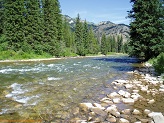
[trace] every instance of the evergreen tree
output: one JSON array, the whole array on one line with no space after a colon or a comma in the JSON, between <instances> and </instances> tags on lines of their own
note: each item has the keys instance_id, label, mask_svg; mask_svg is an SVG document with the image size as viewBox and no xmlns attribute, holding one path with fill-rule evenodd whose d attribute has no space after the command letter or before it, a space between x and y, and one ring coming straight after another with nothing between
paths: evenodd
<instances>
[{"instance_id":1,"label":"evergreen tree","mask_svg":"<svg viewBox=\"0 0 164 123\"><path fill-rule=\"evenodd\" d=\"M108 52L111 52L111 37L109 35L107 38L107 46Z\"/></svg>"},{"instance_id":2,"label":"evergreen tree","mask_svg":"<svg viewBox=\"0 0 164 123\"><path fill-rule=\"evenodd\" d=\"M111 47L110 45L111 49L111 52L117 52L117 48L115 36L113 35L111 39Z\"/></svg>"},{"instance_id":3,"label":"evergreen tree","mask_svg":"<svg viewBox=\"0 0 164 123\"><path fill-rule=\"evenodd\" d=\"M88 36L88 40L89 44L88 43L89 49L88 50L89 52L87 53L92 54L97 54L99 51L99 47L98 42L94 34L92 27L90 27Z\"/></svg>"},{"instance_id":4,"label":"evergreen tree","mask_svg":"<svg viewBox=\"0 0 164 123\"><path fill-rule=\"evenodd\" d=\"M62 51L61 46L62 41L61 43L63 37L62 36L62 27L61 22L62 24L61 19L62 21L59 7L59 3L58 0L44 0L43 5L44 11L44 15L45 31L44 35L45 41L45 48L46 52L48 52L52 55L59 57L60 56Z\"/></svg>"},{"instance_id":5,"label":"evergreen tree","mask_svg":"<svg viewBox=\"0 0 164 123\"><path fill-rule=\"evenodd\" d=\"M132 20L132 22L130 24L130 31L131 39L130 44L132 48L132 52L129 54L131 55L139 57L144 57L145 60L147 60L153 57L153 56L157 56L159 53L163 51L164 47L164 32L163 34L164 27L163 29L164 21L163 16L164 14L162 14L164 10L160 3L159 4L159 0L151 0L151 2L146 0L131 0L131 1L133 4L132 10L129 12L129 16Z\"/></svg>"},{"instance_id":6,"label":"evergreen tree","mask_svg":"<svg viewBox=\"0 0 164 123\"><path fill-rule=\"evenodd\" d=\"M43 24L44 26L43 15L41 13L40 2L35 0L28 0L25 5L26 5L27 12L25 14L26 20L25 31L26 39L24 43L24 48L26 47L28 48L24 49L25 50L30 47L31 47L32 50L34 50L34 52L38 54L42 54L43 50L43 45L44 31Z\"/></svg>"},{"instance_id":7,"label":"evergreen tree","mask_svg":"<svg viewBox=\"0 0 164 123\"><path fill-rule=\"evenodd\" d=\"M89 44L90 46L88 38L89 33L88 29L88 25L86 21L86 19L83 25L83 40L85 53L86 54L90 53L89 52Z\"/></svg>"},{"instance_id":8,"label":"evergreen tree","mask_svg":"<svg viewBox=\"0 0 164 123\"><path fill-rule=\"evenodd\" d=\"M122 52L123 40L122 34L121 37L119 34L117 37L117 49L118 53Z\"/></svg>"},{"instance_id":9,"label":"evergreen tree","mask_svg":"<svg viewBox=\"0 0 164 123\"><path fill-rule=\"evenodd\" d=\"M4 24L4 0L0 0L0 36L3 34L3 30L4 26L3 28Z\"/></svg>"},{"instance_id":10,"label":"evergreen tree","mask_svg":"<svg viewBox=\"0 0 164 123\"><path fill-rule=\"evenodd\" d=\"M69 23L68 23L66 18L64 18L63 27L63 33L64 35L63 36L66 47L70 48L72 44L71 43L71 32L70 28Z\"/></svg>"},{"instance_id":11,"label":"evergreen tree","mask_svg":"<svg viewBox=\"0 0 164 123\"><path fill-rule=\"evenodd\" d=\"M75 37L76 49L76 53L81 56L84 56L85 54L84 44L83 39L83 29L81 21L80 23L80 18L79 13L76 19L75 33Z\"/></svg>"},{"instance_id":12,"label":"evergreen tree","mask_svg":"<svg viewBox=\"0 0 164 123\"><path fill-rule=\"evenodd\" d=\"M102 34L101 43L101 53L105 55L107 55L108 51L107 46L106 35L104 34Z\"/></svg>"},{"instance_id":13,"label":"evergreen tree","mask_svg":"<svg viewBox=\"0 0 164 123\"><path fill-rule=\"evenodd\" d=\"M3 30L6 37L6 39L8 43L9 46L8 47L9 49L17 51L21 50L22 44L25 38L24 32L25 18L26 8L25 10L24 0L14 0L16 1L11 0L7 0L5 1L4 2L4 8L5 6L4 13L4 30Z\"/></svg>"}]
</instances>

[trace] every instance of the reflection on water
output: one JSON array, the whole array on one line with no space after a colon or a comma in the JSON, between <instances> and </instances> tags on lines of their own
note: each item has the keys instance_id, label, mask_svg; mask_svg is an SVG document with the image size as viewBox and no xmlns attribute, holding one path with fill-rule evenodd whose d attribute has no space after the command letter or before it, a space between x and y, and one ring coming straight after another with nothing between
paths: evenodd
<instances>
[{"instance_id":1,"label":"reflection on water","mask_svg":"<svg viewBox=\"0 0 164 123\"><path fill-rule=\"evenodd\" d=\"M49 61L28 62L6 63L0 63L0 93L1 91L0 98L1 99L0 106L0 119L22 119L20 118L29 119L41 119L47 121L53 119L62 119L69 118L71 110L74 107L79 103L83 101L93 101L97 100L101 96L110 91L110 89L105 88L105 85L110 83L113 80L120 77L125 78L129 76L125 72L129 71L134 70L137 65L138 60L130 57L125 56L110 57L81 58L64 59Z\"/></svg>"}]
</instances>

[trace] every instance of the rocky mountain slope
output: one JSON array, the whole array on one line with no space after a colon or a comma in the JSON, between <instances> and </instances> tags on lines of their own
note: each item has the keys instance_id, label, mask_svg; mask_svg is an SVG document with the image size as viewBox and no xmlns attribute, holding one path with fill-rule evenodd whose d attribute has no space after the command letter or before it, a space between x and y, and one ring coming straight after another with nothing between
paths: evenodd
<instances>
[{"instance_id":1,"label":"rocky mountain slope","mask_svg":"<svg viewBox=\"0 0 164 123\"><path fill-rule=\"evenodd\" d=\"M124 24L116 24L109 21L103 21L98 24L95 24L91 22L87 22L90 27L91 25L96 35L101 37L101 36L104 32L107 36L110 35L114 36L121 35L123 36L124 41L127 41L129 39L129 35L130 29L129 31L129 26ZM66 17L72 29L74 29L75 25L75 23L76 19L74 18L69 17L68 15L64 15L64 17Z\"/></svg>"}]
</instances>

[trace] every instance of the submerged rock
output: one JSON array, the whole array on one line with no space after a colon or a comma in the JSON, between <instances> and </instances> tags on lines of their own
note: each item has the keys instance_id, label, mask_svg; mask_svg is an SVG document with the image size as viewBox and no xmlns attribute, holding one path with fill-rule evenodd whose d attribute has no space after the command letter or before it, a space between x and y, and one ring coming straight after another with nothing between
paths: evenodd
<instances>
[{"instance_id":1,"label":"submerged rock","mask_svg":"<svg viewBox=\"0 0 164 123\"><path fill-rule=\"evenodd\" d=\"M131 114L131 109L125 109L120 112L123 114Z\"/></svg>"},{"instance_id":2,"label":"submerged rock","mask_svg":"<svg viewBox=\"0 0 164 123\"><path fill-rule=\"evenodd\" d=\"M86 112L90 109L94 107L91 103L80 103L79 105L81 109L85 112Z\"/></svg>"},{"instance_id":3,"label":"submerged rock","mask_svg":"<svg viewBox=\"0 0 164 123\"><path fill-rule=\"evenodd\" d=\"M106 112L101 109L97 107L93 107L92 109L91 107L91 111L101 116L106 116L107 114L107 112Z\"/></svg>"}]
</instances>

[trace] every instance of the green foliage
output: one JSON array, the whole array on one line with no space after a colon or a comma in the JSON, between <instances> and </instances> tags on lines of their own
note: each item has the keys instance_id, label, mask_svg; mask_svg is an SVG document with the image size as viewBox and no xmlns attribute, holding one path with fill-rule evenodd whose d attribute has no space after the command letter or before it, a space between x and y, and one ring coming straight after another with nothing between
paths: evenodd
<instances>
[{"instance_id":1,"label":"green foliage","mask_svg":"<svg viewBox=\"0 0 164 123\"><path fill-rule=\"evenodd\" d=\"M44 4L43 2L44 14L45 29L44 36L44 40L45 40L44 42L46 45L45 51L53 55L54 56L60 57L58 56L60 56L62 51L61 50L60 44L61 44L63 40L62 29L63 25L62 27L62 20L61 13L59 8L59 4L58 0L45 0Z\"/></svg>"},{"instance_id":2,"label":"green foliage","mask_svg":"<svg viewBox=\"0 0 164 123\"><path fill-rule=\"evenodd\" d=\"M85 56L86 55L85 52L84 44L83 35L83 28L81 20L80 22L80 18L79 13L76 19L75 33L75 37L76 49L76 53L81 56Z\"/></svg>"},{"instance_id":3,"label":"green foliage","mask_svg":"<svg viewBox=\"0 0 164 123\"><path fill-rule=\"evenodd\" d=\"M163 34L164 26L164 13L163 15L164 10L159 1L160 0L151 0L151 2L146 0L131 0L131 1L133 4L132 10L129 12L129 16L132 20L132 22L130 24L130 33L131 39L130 43L129 43L132 49L130 56L131 55L139 57L143 57L146 61L147 60L158 55L161 52L163 52L164 46L164 32Z\"/></svg>"},{"instance_id":4,"label":"green foliage","mask_svg":"<svg viewBox=\"0 0 164 123\"><path fill-rule=\"evenodd\" d=\"M88 43L89 41L88 48L88 53L91 54L97 54L100 50L100 46L99 48L98 42L93 31L92 27L91 26L89 30L88 34L89 32L88 37Z\"/></svg>"},{"instance_id":5,"label":"green foliage","mask_svg":"<svg viewBox=\"0 0 164 123\"><path fill-rule=\"evenodd\" d=\"M8 46L8 42L6 41L6 37L3 33L3 35L0 35L0 51L3 51L7 50Z\"/></svg>"},{"instance_id":6,"label":"green foliage","mask_svg":"<svg viewBox=\"0 0 164 123\"><path fill-rule=\"evenodd\" d=\"M122 35L120 36L119 34L117 37L117 49L118 53L121 53L122 52L123 44L123 39Z\"/></svg>"},{"instance_id":7,"label":"green foliage","mask_svg":"<svg viewBox=\"0 0 164 123\"><path fill-rule=\"evenodd\" d=\"M48 58L53 57L51 55L47 53L43 53L40 55L37 54L33 52L29 52L28 54L28 52L18 51L16 52L12 50L7 50L9 51L1 51L0 54L0 60L15 60L24 59L28 59L37 58L35 59L44 58Z\"/></svg>"},{"instance_id":8,"label":"green foliage","mask_svg":"<svg viewBox=\"0 0 164 123\"><path fill-rule=\"evenodd\" d=\"M65 48L63 51L62 56L67 57L74 57L78 55L74 53L71 51L71 48Z\"/></svg>"},{"instance_id":9,"label":"green foliage","mask_svg":"<svg viewBox=\"0 0 164 123\"><path fill-rule=\"evenodd\" d=\"M155 59L153 65L155 69L155 71L159 74L160 74L164 73L164 53L160 53L162 54L158 55L156 61Z\"/></svg>"},{"instance_id":10,"label":"green foliage","mask_svg":"<svg viewBox=\"0 0 164 123\"><path fill-rule=\"evenodd\" d=\"M108 49L107 45L106 36L105 34L102 35L101 44L101 53L105 55L107 55L108 51L107 47Z\"/></svg>"},{"instance_id":11,"label":"green foliage","mask_svg":"<svg viewBox=\"0 0 164 123\"><path fill-rule=\"evenodd\" d=\"M0 0L0 55L0 59L21 59L38 58L54 56L56 57L65 56L78 56L76 55L84 56L87 54L97 54L101 51L104 55L111 51L116 53L117 43L116 38L104 38L105 34L102 38L102 41L100 41L101 37L96 37L92 27L89 27L86 20L84 23L80 20L80 16L79 14L76 20L75 30L71 30L69 24L66 19L62 19L61 11L60 8L60 4L58 0L4 0ZM119 48L121 47L118 43ZM117 51L121 52L120 50Z\"/></svg>"},{"instance_id":12,"label":"green foliage","mask_svg":"<svg viewBox=\"0 0 164 123\"><path fill-rule=\"evenodd\" d=\"M117 52L117 48L115 36L113 36L111 37L111 41L110 46L111 44L110 48L111 48L110 52Z\"/></svg>"}]
</instances>

